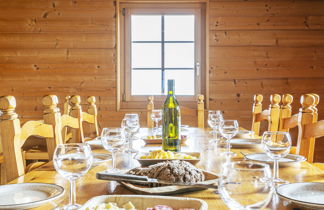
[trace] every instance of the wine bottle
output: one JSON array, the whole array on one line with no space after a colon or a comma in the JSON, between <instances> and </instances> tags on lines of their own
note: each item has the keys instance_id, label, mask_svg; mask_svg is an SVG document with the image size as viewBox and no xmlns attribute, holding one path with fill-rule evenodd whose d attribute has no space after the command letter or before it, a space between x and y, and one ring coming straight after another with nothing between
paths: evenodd
<instances>
[{"instance_id":1,"label":"wine bottle","mask_svg":"<svg viewBox=\"0 0 324 210\"><path fill-rule=\"evenodd\" d=\"M178 102L176 99L174 92L174 87L175 83L174 80L168 80L168 93L167 97L163 106L162 127L162 149L166 151L180 151L181 141L181 136L180 132L181 124L181 120L180 107Z\"/></svg>"}]
</instances>

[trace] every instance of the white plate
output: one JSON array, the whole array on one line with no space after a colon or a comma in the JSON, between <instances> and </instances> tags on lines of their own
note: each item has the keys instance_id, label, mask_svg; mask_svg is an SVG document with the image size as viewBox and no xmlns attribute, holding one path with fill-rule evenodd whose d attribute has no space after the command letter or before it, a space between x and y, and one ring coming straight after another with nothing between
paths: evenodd
<instances>
[{"instance_id":1,"label":"white plate","mask_svg":"<svg viewBox=\"0 0 324 210\"><path fill-rule=\"evenodd\" d=\"M139 157L144 156L146 156L150 153L148 152L142 152L144 153L139 153L136 155L135 155L134 159L138 161L141 165L142 166L147 166L159 163L160 162L176 160L174 159L142 159ZM200 153L198 152L183 152L183 154L191 155L192 156L196 157L196 159L177 159L179 160L186 161L194 165L196 165L200 160Z\"/></svg>"},{"instance_id":2,"label":"white plate","mask_svg":"<svg viewBox=\"0 0 324 210\"><path fill-rule=\"evenodd\" d=\"M302 156L293 154L289 154L285 157L280 159L279 162L279 166L289 166L292 164L294 164L302 162L306 160L306 158ZM266 163L271 164L273 164L273 159L272 159L265 153L252 153L254 154L249 154L245 155L245 158L249 160Z\"/></svg>"},{"instance_id":3,"label":"white plate","mask_svg":"<svg viewBox=\"0 0 324 210\"><path fill-rule=\"evenodd\" d=\"M106 202L115 202L120 207L129 201L132 202L135 207L139 210L146 209L150 207L154 207L156 205L166 205L171 207L175 209L184 208L193 208L197 210L208 210L208 206L206 202L202 200L198 199L183 197L160 196L137 195L103 195L101 196L94 197L86 202L79 210L85 210L93 206Z\"/></svg>"},{"instance_id":4,"label":"white plate","mask_svg":"<svg viewBox=\"0 0 324 210\"><path fill-rule=\"evenodd\" d=\"M250 137L254 138L253 137L254 132L249 130L239 130L236 135L237 138L252 138Z\"/></svg>"},{"instance_id":5,"label":"white plate","mask_svg":"<svg viewBox=\"0 0 324 210\"><path fill-rule=\"evenodd\" d=\"M296 204L300 205L304 207L313 208L319 209L319 208L323 209L324 207L324 183L290 183L292 184L288 184L280 185L276 190L279 196L284 199Z\"/></svg>"},{"instance_id":6,"label":"white plate","mask_svg":"<svg viewBox=\"0 0 324 210\"><path fill-rule=\"evenodd\" d=\"M0 209L22 209L33 208L44 204L50 201L58 198L64 194L64 188L58 185L53 184L37 183L22 183L20 184L12 184L4 185L0 186Z\"/></svg>"},{"instance_id":7,"label":"white plate","mask_svg":"<svg viewBox=\"0 0 324 210\"><path fill-rule=\"evenodd\" d=\"M261 139L244 139L238 138L236 139L231 139L230 142L233 147L240 148L247 148L258 147L262 147L261 143Z\"/></svg>"}]
</instances>

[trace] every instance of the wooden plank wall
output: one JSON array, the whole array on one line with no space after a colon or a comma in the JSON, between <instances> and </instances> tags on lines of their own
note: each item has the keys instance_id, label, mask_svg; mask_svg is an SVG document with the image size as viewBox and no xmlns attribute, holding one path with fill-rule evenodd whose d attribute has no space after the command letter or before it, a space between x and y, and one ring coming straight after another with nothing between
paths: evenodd
<instances>
[{"instance_id":1,"label":"wooden plank wall","mask_svg":"<svg viewBox=\"0 0 324 210\"><path fill-rule=\"evenodd\" d=\"M210 43L210 107L224 110L227 118L239 118L240 124L250 128L252 95L256 93L264 94L264 108L268 107L270 94L275 93L283 94L288 92L294 96L293 113L297 113L300 106L299 99L301 94L313 92L319 94L322 100L319 105L319 119L324 119L324 1L309 0L311 1L267 0L260 1L220 0L210 0L210 29L209 37ZM324 156L320 157L324 150L324 141L316 143L316 159L324 161ZM293 137L297 135L292 132Z\"/></svg>"},{"instance_id":2,"label":"wooden plank wall","mask_svg":"<svg viewBox=\"0 0 324 210\"><path fill-rule=\"evenodd\" d=\"M44 94L57 94L62 104L65 95L79 94L84 98L90 94L98 97L100 126L118 126L125 112L116 112L116 25L115 2L110 0L12 0L0 2L0 85L1 95L10 94L17 97L17 111L23 120L36 119L41 118L42 108L40 101ZM265 95L265 107L269 105L268 101L270 93L291 93L295 96L294 113L299 109L299 98L302 93L316 92L323 98L319 106L321 120L324 116L324 1L314 0L210 0L209 16L210 67L208 71L210 78L210 108L224 110L227 118L239 118L240 124L250 128L252 96L257 92ZM143 120L146 113L142 113Z\"/></svg>"}]
</instances>

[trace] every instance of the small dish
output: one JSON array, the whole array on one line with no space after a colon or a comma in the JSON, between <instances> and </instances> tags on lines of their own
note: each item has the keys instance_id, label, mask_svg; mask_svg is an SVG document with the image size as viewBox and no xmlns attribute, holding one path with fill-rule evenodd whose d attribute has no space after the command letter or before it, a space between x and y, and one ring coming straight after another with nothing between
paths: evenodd
<instances>
[{"instance_id":1,"label":"small dish","mask_svg":"<svg viewBox=\"0 0 324 210\"><path fill-rule=\"evenodd\" d=\"M58 198L62 196L64 192L64 188L60 186L55 184L35 183L22 183L18 184L12 184L4 185L0 186L0 209L25 209L34 208L43 205L48 202Z\"/></svg>"},{"instance_id":2,"label":"small dish","mask_svg":"<svg viewBox=\"0 0 324 210\"><path fill-rule=\"evenodd\" d=\"M278 195L283 199L294 204L296 204L300 207L307 208L319 209L323 209L324 207L324 183L309 183L303 182L305 183L298 183L284 184L279 186L276 190Z\"/></svg>"},{"instance_id":3,"label":"small dish","mask_svg":"<svg viewBox=\"0 0 324 210\"><path fill-rule=\"evenodd\" d=\"M232 147L237 148L247 148L262 147L261 140L262 139L247 139L235 138L230 140L230 145L231 143Z\"/></svg>"},{"instance_id":4,"label":"small dish","mask_svg":"<svg viewBox=\"0 0 324 210\"><path fill-rule=\"evenodd\" d=\"M160 162L167 161L176 160L174 159L142 159L139 157L150 154L148 153L139 153L133 158L136 160L142 165L140 166L147 166L155 164ZM186 152L182 154L185 154L190 155L195 157L198 159L176 159L178 160L182 160L190 163L194 165L198 163L200 160L200 153L196 152Z\"/></svg>"},{"instance_id":5,"label":"small dish","mask_svg":"<svg viewBox=\"0 0 324 210\"><path fill-rule=\"evenodd\" d=\"M254 131L246 130L239 130L236 135L235 138L239 138L246 139L255 138L254 133Z\"/></svg>"},{"instance_id":6,"label":"small dish","mask_svg":"<svg viewBox=\"0 0 324 210\"><path fill-rule=\"evenodd\" d=\"M285 157L280 159L279 162L279 166L287 167L292 165L297 164L306 160L306 158L302 156L293 154L289 154ZM260 162L264 163L273 164L273 159L272 159L265 153L252 153L254 154L249 154L245 155L245 158L249 160Z\"/></svg>"},{"instance_id":7,"label":"small dish","mask_svg":"<svg viewBox=\"0 0 324 210\"><path fill-rule=\"evenodd\" d=\"M150 196L150 195L145 196L143 195L104 195L98 196L92 198L85 203L79 210L84 210L89 209L94 206L107 202L112 202L116 203L120 208L124 204L130 201L137 209L145 209L154 207L156 205L165 205L169 206L174 209L187 208L193 208L197 210L208 210L208 206L206 202L202 200L193 198L183 197Z\"/></svg>"}]
</instances>

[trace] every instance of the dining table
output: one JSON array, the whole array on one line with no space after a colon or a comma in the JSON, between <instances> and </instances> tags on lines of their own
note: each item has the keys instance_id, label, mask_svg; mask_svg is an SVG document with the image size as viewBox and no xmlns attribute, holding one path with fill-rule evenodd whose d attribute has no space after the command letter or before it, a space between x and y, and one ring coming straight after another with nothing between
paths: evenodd
<instances>
[{"instance_id":1,"label":"dining table","mask_svg":"<svg viewBox=\"0 0 324 210\"><path fill-rule=\"evenodd\" d=\"M98 180L95 173L104 171L111 167L111 160L107 160L99 164L95 165L83 176L77 180L77 185L76 189L77 197L77 203L83 204L93 197L103 195L128 195L136 194L115 181ZM64 195L57 199L33 209L52 209L58 206L62 206L68 203L69 199L69 182L58 173L53 166L52 160L44 165L10 182L9 184L22 183L50 183L62 186L65 190ZM200 161L195 167L213 172L217 167L216 162L212 160L217 156L215 148L211 145L210 141L212 137L210 130L191 127L188 130L188 139L181 148L182 152L200 152ZM289 181L290 183L299 182L324 182L324 172L314 166L308 162L304 161L290 166L280 167L280 178ZM220 194L214 189L204 189L204 190L173 195L171 196L197 198L206 201L208 205L208 209L214 210L219 209L229 209L221 198ZM125 170L140 166L138 162L134 159L134 154L119 151L117 155L117 165L118 169ZM134 148L142 152L148 152L146 151L161 149L161 145L147 145L141 138L149 133L151 129L141 128L138 140L134 140ZM295 207L275 195L272 201L267 205L266 209L291 209ZM244 160L244 154L260 152L260 148L233 148L230 150L238 155L230 161L235 161ZM110 153L99 147L92 148L93 154Z\"/></svg>"}]
</instances>

